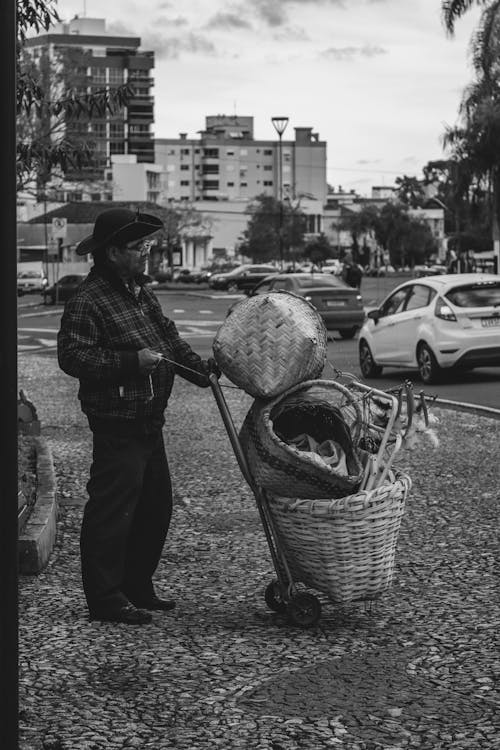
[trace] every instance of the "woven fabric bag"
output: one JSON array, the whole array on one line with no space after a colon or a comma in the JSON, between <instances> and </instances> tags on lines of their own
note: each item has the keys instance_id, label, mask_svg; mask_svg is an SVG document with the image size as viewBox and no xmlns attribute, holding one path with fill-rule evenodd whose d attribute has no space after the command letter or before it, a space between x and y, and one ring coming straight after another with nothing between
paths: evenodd
<instances>
[{"instance_id":1,"label":"woven fabric bag","mask_svg":"<svg viewBox=\"0 0 500 750\"><path fill-rule=\"evenodd\" d=\"M303 498L331 497L338 498L351 494L360 487L363 469L359 455L355 448L361 425L361 413L358 400L352 392L337 382L321 380L300 383L274 399L268 401L256 400L247 414L240 431L240 441L255 483L264 489L277 494ZM283 432L290 434L295 431L307 432L319 441L334 439L342 448L346 456L347 473L328 465L317 456L294 447L283 439Z\"/></svg>"},{"instance_id":2,"label":"woven fabric bag","mask_svg":"<svg viewBox=\"0 0 500 750\"><path fill-rule=\"evenodd\" d=\"M254 397L264 399L273 397L299 382L318 377L324 368L327 354L327 334L322 318L306 300L294 294L283 292L269 292L243 300L235 306L217 332L213 342L214 357L222 372L236 385Z\"/></svg>"},{"instance_id":3,"label":"woven fabric bag","mask_svg":"<svg viewBox=\"0 0 500 750\"><path fill-rule=\"evenodd\" d=\"M377 599L392 583L399 530L411 479L397 471L393 482L384 484L373 490L365 491L338 499L293 499L267 494L268 505L282 552L289 566L293 579L326 594L333 602L341 604L359 600Z\"/></svg>"}]
</instances>

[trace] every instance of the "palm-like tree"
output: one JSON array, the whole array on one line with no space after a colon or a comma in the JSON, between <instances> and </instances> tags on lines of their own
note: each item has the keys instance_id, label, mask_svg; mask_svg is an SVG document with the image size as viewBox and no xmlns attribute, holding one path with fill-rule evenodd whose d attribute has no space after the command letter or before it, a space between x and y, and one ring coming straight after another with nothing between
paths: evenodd
<instances>
[{"instance_id":1,"label":"palm-like tree","mask_svg":"<svg viewBox=\"0 0 500 750\"><path fill-rule=\"evenodd\" d=\"M448 34L453 35L456 23L472 6L478 6L483 8L478 26L473 35L471 42L472 61L475 69L478 73L487 78L494 78L499 72L500 0L442 0L442 7L443 21Z\"/></svg>"},{"instance_id":2,"label":"palm-like tree","mask_svg":"<svg viewBox=\"0 0 500 750\"><path fill-rule=\"evenodd\" d=\"M465 90L460 109L462 123L459 127L447 129L444 138L444 145L451 149L453 155L463 166L470 179L470 184L475 180L486 184L491 197L492 234L497 260L500 253L500 0L443 0L442 7L444 24L449 33L453 34L455 22L473 6L479 6L483 8L478 26L471 39L472 61L477 79Z\"/></svg>"}]
</instances>

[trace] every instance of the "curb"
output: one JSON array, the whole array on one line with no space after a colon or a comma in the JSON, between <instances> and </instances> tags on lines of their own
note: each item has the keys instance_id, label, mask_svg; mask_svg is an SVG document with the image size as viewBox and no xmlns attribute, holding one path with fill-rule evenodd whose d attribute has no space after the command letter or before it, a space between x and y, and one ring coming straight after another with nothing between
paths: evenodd
<instances>
[{"instance_id":1,"label":"curb","mask_svg":"<svg viewBox=\"0 0 500 750\"><path fill-rule=\"evenodd\" d=\"M37 574L45 567L48 561L56 539L56 524L58 512L58 507L56 495L56 480L52 454L49 447L44 438L35 437L37 485L36 501L18 541L18 549L19 571L24 574Z\"/></svg>"},{"instance_id":2,"label":"curb","mask_svg":"<svg viewBox=\"0 0 500 750\"><path fill-rule=\"evenodd\" d=\"M500 420L500 409L496 409L491 407L481 406L464 402L458 402L450 400L435 398L432 403L444 409L446 409L476 414L478 416L488 417L494 419Z\"/></svg>"}]
</instances>

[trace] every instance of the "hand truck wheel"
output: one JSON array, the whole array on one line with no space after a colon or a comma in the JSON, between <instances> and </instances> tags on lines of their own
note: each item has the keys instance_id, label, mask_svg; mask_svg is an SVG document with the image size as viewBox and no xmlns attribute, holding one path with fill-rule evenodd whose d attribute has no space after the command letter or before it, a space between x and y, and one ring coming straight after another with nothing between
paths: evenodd
<instances>
[{"instance_id":1,"label":"hand truck wheel","mask_svg":"<svg viewBox=\"0 0 500 750\"><path fill-rule=\"evenodd\" d=\"M287 611L287 606L282 596L280 586L278 580L273 580L268 585L265 590L264 596L267 606L276 613L283 613Z\"/></svg>"},{"instance_id":2,"label":"hand truck wheel","mask_svg":"<svg viewBox=\"0 0 500 750\"><path fill-rule=\"evenodd\" d=\"M317 624L321 616L321 603L314 595L307 593L298 593L291 598L287 606L287 615L292 624L301 627L311 627Z\"/></svg>"}]
</instances>

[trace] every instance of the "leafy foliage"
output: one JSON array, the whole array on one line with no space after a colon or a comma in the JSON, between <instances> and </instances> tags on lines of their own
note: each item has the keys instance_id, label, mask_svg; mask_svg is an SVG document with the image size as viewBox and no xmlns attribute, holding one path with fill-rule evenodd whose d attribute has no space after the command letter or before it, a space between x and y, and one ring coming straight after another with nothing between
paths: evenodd
<instances>
[{"instance_id":1,"label":"leafy foliage","mask_svg":"<svg viewBox=\"0 0 500 750\"><path fill-rule=\"evenodd\" d=\"M299 205L293 206L288 202L280 202L273 197L262 193L253 200L246 209L251 216L244 234L244 240L241 250L255 261L267 261L280 259L280 233L281 235L284 260L289 260L298 253L303 246L306 227L306 218Z\"/></svg>"},{"instance_id":2,"label":"leafy foliage","mask_svg":"<svg viewBox=\"0 0 500 750\"><path fill-rule=\"evenodd\" d=\"M67 138L64 123L80 120L88 121L96 117L101 118L115 113L125 105L134 92L130 84L83 94L66 83L71 82L72 69L69 58L60 59L69 53L59 52L59 67L65 71L61 75L43 61L35 66L24 48L29 30L38 32L48 31L51 25L60 20L56 10L54 0L17 0L17 109L19 134L17 152L18 190L34 178L39 182L45 183L54 169L59 168L64 171L71 167L77 170L93 164L94 144L91 139ZM61 83L64 78L64 85L62 96L60 87L54 87L54 83Z\"/></svg>"}]
</instances>

